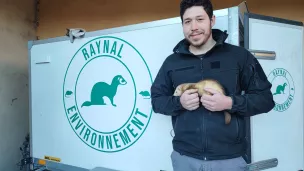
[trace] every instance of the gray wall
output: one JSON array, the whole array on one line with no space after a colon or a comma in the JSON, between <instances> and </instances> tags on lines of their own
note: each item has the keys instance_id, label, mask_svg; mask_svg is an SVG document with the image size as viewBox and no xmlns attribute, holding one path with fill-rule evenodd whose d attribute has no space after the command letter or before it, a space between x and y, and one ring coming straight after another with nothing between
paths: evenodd
<instances>
[{"instance_id":1,"label":"gray wall","mask_svg":"<svg viewBox=\"0 0 304 171\"><path fill-rule=\"evenodd\" d=\"M21 155L19 148L22 144L26 135L29 131L28 92L28 62L27 41L35 38L35 30L33 26L34 16L34 0L0 0L0 138L0 171L17 171L20 169L15 164L21 159Z\"/></svg>"}]
</instances>

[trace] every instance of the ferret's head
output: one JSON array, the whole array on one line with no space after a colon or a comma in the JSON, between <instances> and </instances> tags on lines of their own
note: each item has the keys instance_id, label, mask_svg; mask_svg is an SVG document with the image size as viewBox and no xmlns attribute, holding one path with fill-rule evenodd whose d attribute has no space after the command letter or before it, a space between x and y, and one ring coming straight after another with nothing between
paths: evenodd
<instances>
[{"instance_id":1,"label":"ferret's head","mask_svg":"<svg viewBox=\"0 0 304 171\"><path fill-rule=\"evenodd\" d=\"M127 84L127 81L120 75L118 75L114 77L113 81L117 83L119 85L123 85Z\"/></svg>"},{"instance_id":2,"label":"ferret's head","mask_svg":"<svg viewBox=\"0 0 304 171\"><path fill-rule=\"evenodd\" d=\"M182 89L181 86L178 86L175 90L174 94L172 95L175 96L181 96L183 92L182 93Z\"/></svg>"},{"instance_id":3,"label":"ferret's head","mask_svg":"<svg viewBox=\"0 0 304 171\"><path fill-rule=\"evenodd\" d=\"M187 90L191 89L195 89L195 84L191 83L185 83L180 85L175 89L174 96L180 96Z\"/></svg>"}]
</instances>

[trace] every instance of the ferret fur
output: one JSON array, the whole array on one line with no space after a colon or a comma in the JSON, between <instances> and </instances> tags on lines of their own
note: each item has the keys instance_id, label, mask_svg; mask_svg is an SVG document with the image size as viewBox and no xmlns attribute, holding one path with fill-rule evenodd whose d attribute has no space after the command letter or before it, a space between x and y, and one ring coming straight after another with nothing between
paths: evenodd
<instances>
[{"instance_id":1,"label":"ferret fur","mask_svg":"<svg viewBox=\"0 0 304 171\"><path fill-rule=\"evenodd\" d=\"M198 91L199 96L205 95L205 94L209 95L213 95L209 92L204 90L206 88L211 88L219 92L224 95L226 94L224 88L218 81L211 79L205 79L196 83L185 83L180 85L175 89L174 96L181 96L186 90L193 89L197 89ZM225 118L225 123L228 124L230 123L231 119L231 114L226 111L224 112Z\"/></svg>"}]
</instances>

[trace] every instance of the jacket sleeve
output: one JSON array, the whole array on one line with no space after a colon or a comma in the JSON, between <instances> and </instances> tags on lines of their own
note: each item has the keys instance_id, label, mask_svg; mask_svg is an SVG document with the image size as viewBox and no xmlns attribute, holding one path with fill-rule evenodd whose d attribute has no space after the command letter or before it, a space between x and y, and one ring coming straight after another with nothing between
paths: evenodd
<instances>
[{"instance_id":1,"label":"jacket sleeve","mask_svg":"<svg viewBox=\"0 0 304 171\"><path fill-rule=\"evenodd\" d=\"M175 116L179 114L179 112L184 110L180 102L180 97L178 96L173 96L173 94L175 90L173 87L172 81L170 76L170 72L166 70L166 60L162 65L151 87L151 98L153 111L156 113L160 113L161 114Z\"/></svg>"},{"instance_id":2,"label":"jacket sleeve","mask_svg":"<svg viewBox=\"0 0 304 171\"><path fill-rule=\"evenodd\" d=\"M241 87L245 94L239 95L231 95L232 101L232 109L228 112L235 113L245 116L251 116L259 114L266 113L272 110L275 105L272 94L271 90L272 84L268 80L258 60L248 51L245 56L246 60L241 73Z\"/></svg>"}]
</instances>

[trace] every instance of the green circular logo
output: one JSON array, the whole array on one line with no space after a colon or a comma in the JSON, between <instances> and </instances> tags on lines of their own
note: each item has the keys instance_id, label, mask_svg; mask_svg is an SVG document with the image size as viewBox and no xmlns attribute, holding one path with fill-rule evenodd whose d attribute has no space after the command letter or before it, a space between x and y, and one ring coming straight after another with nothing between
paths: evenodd
<instances>
[{"instance_id":1,"label":"green circular logo","mask_svg":"<svg viewBox=\"0 0 304 171\"><path fill-rule=\"evenodd\" d=\"M149 90L152 83L152 77L148 66L142 56L136 48L126 41L119 38L108 36L96 38L87 42L76 52L68 65L64 79L63 88L63 96L64 106L67 118L72 128L78 137L87 145L96 150L103 152L117 152L126 149L134 144L144 133L149 123L152 113Z\"/></svg>"},{"instance_id":2,"label":"green circular logo","mask_svg":"<svg viewBox=\"0 0 304 171\"><path fill-rule=\"evenodd\" d=\"M288 109L292 103L294 99L295 89L294 83L292 78L289 72L286 70L282 68L277 68L273 70L272 70L270 74L268 76L268 80L272 83L272 87L271 92L272 90L274 100L275 102L275 106L273 110L280 112L282 112Z\"/></svg>"}]
</instances>

